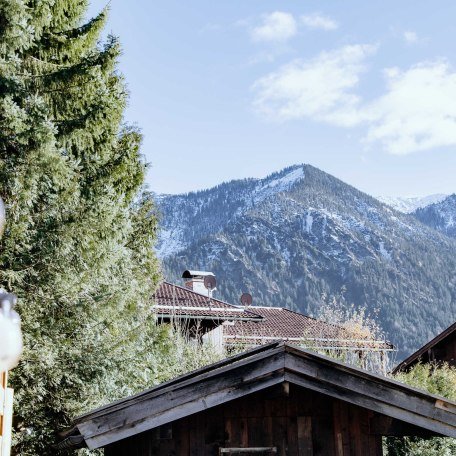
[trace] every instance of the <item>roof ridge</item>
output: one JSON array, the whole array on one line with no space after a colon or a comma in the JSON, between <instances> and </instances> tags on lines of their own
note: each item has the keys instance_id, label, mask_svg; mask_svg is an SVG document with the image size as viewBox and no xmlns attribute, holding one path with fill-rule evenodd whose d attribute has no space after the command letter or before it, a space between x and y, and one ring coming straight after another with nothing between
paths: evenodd
<instances>
[{"instance_id":1,"label":"roof ridge","mask_svg":"<svg viewBox=\"0 0 456 456\"><path fill-rule=\"evenodd\" d=\"M188 288L168 282L167 280L163 280L159 285L153 295L155 296L157 291L160 286L160 285L165 284L169 285L169 286L178 288L195 295L207 298L210 300L215 301L228 306L236 308L242 307L237 305L229 303L225 301L212 297L206 296L202 294ZM258 317L263 318L261 315L259 315L254 312L247 310L249 309L244 309L244 311L252 314Z\"/></svg>"},{"instance_id":2,"label":"roof ridge","mask_svg":"<svg viewBox=\"0 0 456 456\"><path fill-rule=\"evenodd\" d=\"M259 391L271 387L271 382L264 382L265 374L275 374L274 383L290 382L303 388L340 400L347 400L346 391L352 392L350 403L433 432L435 435L456 436L456 402L451 400L405 384L384 376L370 372L286 342L273 342L183 375L80 416L73 421L73 429L81 435L88 447L94 449L148 430L163 424L216 406L223 402L229 402L252 393L251 384L257 381ZM209 405L202 398L209 383L214 393L228 387L240 393L228 399L226 395ZM190 399L197 407L186 408L183 413L170 420L169 412L188 403ZM137 416L133 413L119 425L119 414L128 409L145 411L146 415ZM157 413L153 405L165 398L169 403L169 393L180 392L170 398L174 399ZM243 385L245 371L249 371L249 386ZM143 427L135 426L149 417L154 418ZM126 433L118 436L119 429L128 429ZM226 383L215 381L222 378L228 379ZM66 438L67 444L79 444ZM106 416L101 424L97 419ZM235 376L226 374L235 371ZM203 388L194 388L197 383ZM116 426L110 427L114 421Z\"/></svg>"}]
</instances>

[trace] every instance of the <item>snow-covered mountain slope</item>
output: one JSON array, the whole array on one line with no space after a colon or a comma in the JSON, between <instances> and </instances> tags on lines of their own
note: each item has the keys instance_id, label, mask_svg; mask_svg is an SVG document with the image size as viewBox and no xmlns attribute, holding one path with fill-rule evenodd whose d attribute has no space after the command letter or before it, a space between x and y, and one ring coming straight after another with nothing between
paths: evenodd
<instances>
[{"instance_id":1,"label":"snow-covered mountain slope","mask_svg":"<svg viewBox=\"0 0 456 456\"><path fill-rule=\"evenodd\" d=\"M366 306L372 311L378 309L381 321L391 341L399 346L402 354L409 352L444 328L456 318L456 241L423 224L411 215L403 214L331 176L309 165L298 165L283 170L263 179L250 179L225 183L211 189L185 195L165 196L159 199L163 229L158 246L165 273L170 280L177 280L186 268L211 270L217 273L219 296L236 303L244 290L252 293L256 304L284 306L312 314L316 313L324 295L336 295L345 288L345 300L358 306Z\"/></svg>"},{"instance_id":2,"label":"snow-covered mountain slope","mask_svg":"<svg viewBox=\"0 0 456 456\"><path fill-rule=\"evenodd\" d=\"M433 194L428 196L420 197L403 197L385 196L381 196L377 197L377 199L391 207L401 212L406 213L411 213L420 208L423 208L431 204L437 203L445 199L449 195L443 194Z\"/></svg>"},{"instance_id":3,"label":"snow-covered mountain slope","mask_svg":"<svg viewBox=\"0 0 456 456\"><path fill-rule=\"evenodd\" d=\"M415 217L423 223L449 236L456 237L456 194L453 194L441 201L416 210L413 214Z\"/></svg>"},{"instance_id":4,"label":"snow-covered mountain slope","mask_svg":"<svg viewBox=\"0 0 456 456\"><path fill-rule=\"evenodd\" d=\"M242 214L275 195L288 190L296 183L304 179L304 167L287 168L282 173L275 173L264 179L249 179L224 183L212 189L181 195L163 195L158 197L157 202L164 216L161 222L161 232L156 248L158 256L163 258L176 253L211 233L217 232L239 218Z\"/></svg>"}]
</instances>

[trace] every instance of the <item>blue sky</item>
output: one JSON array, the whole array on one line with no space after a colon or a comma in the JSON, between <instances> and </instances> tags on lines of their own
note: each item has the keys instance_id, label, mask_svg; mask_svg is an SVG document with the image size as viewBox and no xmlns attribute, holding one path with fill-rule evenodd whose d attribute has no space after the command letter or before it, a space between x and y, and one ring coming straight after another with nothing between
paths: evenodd
<instances>
[{"instance_id":1,"label":"blue sky","mask_svg":"<svg viewBox=\"0 0 456 456\"><path fill-rule=\"evenodd\" d=\"M139 126L144 134L143 152L150 165L147 181L150 190L160 193L177 193L206 188L234 178L260 177L294 163L309 163L373 195L421 195L456 192L456 30L454 26L456 3L452 0L433 2L414 0L370 2L360 0L330 1L206 0L180 1L111 0L108 31L119 36L124 49L119 68L125 76L131 94L126 120ZM95 14L108 2L93 0L89 14Z\"/></svg>"}]
</instances>

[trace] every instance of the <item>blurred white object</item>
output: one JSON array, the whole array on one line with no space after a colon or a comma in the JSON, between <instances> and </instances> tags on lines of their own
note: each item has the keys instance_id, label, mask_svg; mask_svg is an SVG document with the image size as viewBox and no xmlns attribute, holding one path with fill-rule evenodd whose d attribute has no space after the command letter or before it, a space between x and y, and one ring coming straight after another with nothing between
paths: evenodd
<instances>
[{"instance_id":1,"label":"blurred white object","mask_svg":"<svg viewBox=\"0 0 456 456\"><path fill-rule=\"evenodd\" d=\"M12 309L16 303L17 299L15 295L6 292L2 289L0 289L0 373L9 370L17 365L23 348L22 338L19 315Z\"/></svg>"},{"instance_id":2,"label":"blurred white object","mask_svg":"<svg viewBox=\"0 0 456 456\"><path fill-rule=\"evenodd\" d=\"M20 329L20 325L17 320L6 316L0 311L0 372L9 370L16 366L19 360L23 348L21 331Z\"/></svg>"}]
</instances>

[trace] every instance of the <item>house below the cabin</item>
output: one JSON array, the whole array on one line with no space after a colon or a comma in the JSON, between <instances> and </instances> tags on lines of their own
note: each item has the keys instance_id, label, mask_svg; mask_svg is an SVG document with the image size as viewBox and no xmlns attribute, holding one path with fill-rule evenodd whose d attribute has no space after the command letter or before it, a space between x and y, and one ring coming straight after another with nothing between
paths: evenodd
<instances>
[{"instance_id":1,"label":"house below the cabin","mask_svg":"<svg viewBox=\"0 0 456 456\"><path fill-rule=\"evenodd\" d=\"M214 289L208 290L204 287L204 279L213 274L202 271L188 271L183 272L184 286L180 286L166 282L161 283L153 297L153 311L157 317L158 323L174 323L190 337L209 343L220 352L235 352L279 340L299 345L318 351L328 351L349 361L367 367L367 363L376 365L372 368L385 373L392 367L387 365L387 353L395 349L393 345L383 340L375 340L337 325L331 324L282 307L270 307L255 305L236 305L227 303L214 297Z\"/></svg>"}]
</instances>

